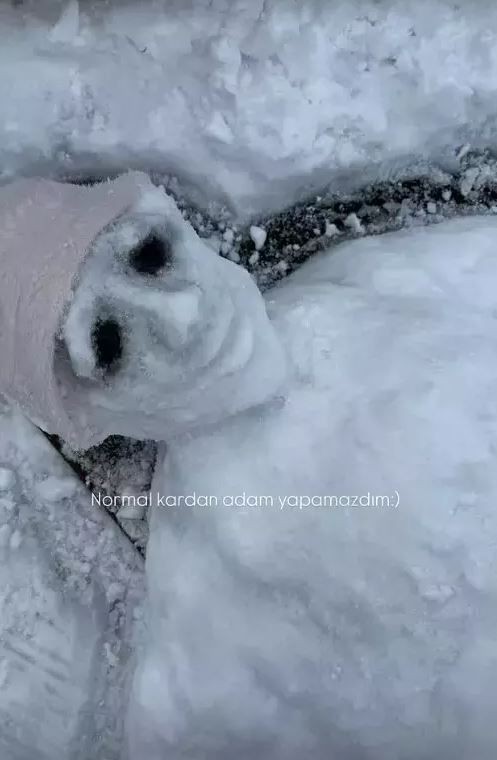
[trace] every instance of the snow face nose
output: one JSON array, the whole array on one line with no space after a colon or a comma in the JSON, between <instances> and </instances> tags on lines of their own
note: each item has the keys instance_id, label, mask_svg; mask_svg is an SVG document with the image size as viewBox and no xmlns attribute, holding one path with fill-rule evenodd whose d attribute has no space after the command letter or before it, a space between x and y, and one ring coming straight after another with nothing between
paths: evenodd
<instances>
[{"instance_id":1,"label":"snow face nose","mask_svg":"<svg viewBox=\"0 0 497 760\"><path fill-rule=\"evenodd\" d=\"M123 350L123 333L122 328L117 319L110 317L98 318L93 327L91 338L92 345L95 356L95 361L97 369L107 375L116 371L122 358Z\"/></svg>"},{"instance_id":2,"label":"snow face nose","mask_svg":"<svg viewBox=\"0 0 497 760\"><path fill-rule=\"evenodd\" d=\"M150 352L154 354L157 349L165 348L173 351L182 349L188 342L200 318L201 304L201 290L193 283L165 279L154 284L147 275L144 280L134 281L120 277L114 279L109 283L108 290L112 312L119 314L130 349L138 353L148 346Z\"/></svg>"}]
</instances>

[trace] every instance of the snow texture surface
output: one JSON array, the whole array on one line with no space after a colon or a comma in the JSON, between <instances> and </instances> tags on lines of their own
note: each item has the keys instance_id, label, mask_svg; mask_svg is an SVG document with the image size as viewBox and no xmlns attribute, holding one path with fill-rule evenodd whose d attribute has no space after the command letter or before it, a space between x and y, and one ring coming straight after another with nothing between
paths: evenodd
<instances>
[{"instance_id":1,"label":"snow texture surface","mask_svg":"<svg viewBox=\"0 0 497 760\"><path fill-rule=\"evenodd\" d=\"M178 176L198 201L223 203L244 217L282 207L318 189L363 185L364 181L388 177L411 161L430 157L452 166L455 146L497 147L497 63L496 48L497 8L488 0L473 2L386 0L380 3L363 0L284 2L277 0L149 0L143 3L30 1L0 8L0 103L0 167L5 180L14 173L101 174L131 166Z\"/></svg>"},{"instance_id":2,"label":"snow texture surface","mask_svg":"<svg viewBox=\"0 0 497 760\"><path fill-rule=\"evenodd\" d=\"M90 757L120 760L123 750L123 720L136 648L143 595L143 568L141 559L105 512L90 505L89 495L43 436L31 424L1 406L0 413L0 755L3 760L81 760Z\"/></svg>"}]
</instances>

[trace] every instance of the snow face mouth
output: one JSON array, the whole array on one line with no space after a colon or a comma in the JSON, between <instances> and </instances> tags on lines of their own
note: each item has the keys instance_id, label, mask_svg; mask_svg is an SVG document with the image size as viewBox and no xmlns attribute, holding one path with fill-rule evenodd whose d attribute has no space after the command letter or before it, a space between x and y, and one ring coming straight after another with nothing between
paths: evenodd
<instances>
[{"instance_id":1,"label":"snow face mouth","mask_svg":"<svg viewBox=\"0 0 497 760\"><path fill-rule=\"evenodd\" d=\"M205 423L210 424L264 399L271 387L272 372L264 367L273 363L275 383L279 385L281 350L267 315L261 294L250 276L240 267L220 257L201 241L182 216L174 202L159 189L154 189L131 210L98 236L83 266L64 321L62 333L72 371L78 386L78 403L86 424L94 418L103 439L111 434L128 435L132 437L162 439L164 428L176 434ZM250 375L252 388L248 394L241 392ZM255 381L262 366L265 388Z\"/></svg>"},{"instance_id":2,"label":"snow face mouth","mask_svg":"<svg viewBox=\"0 0 497 760\"><path fill-rule=\"evenodd\" d=\"M118 321L111 317L97 319L92 331L91 340L97 368L107 374L114 370L122 357L123 348L122 343L123 342L121 329Z\"/></svg>"}]
</instances>

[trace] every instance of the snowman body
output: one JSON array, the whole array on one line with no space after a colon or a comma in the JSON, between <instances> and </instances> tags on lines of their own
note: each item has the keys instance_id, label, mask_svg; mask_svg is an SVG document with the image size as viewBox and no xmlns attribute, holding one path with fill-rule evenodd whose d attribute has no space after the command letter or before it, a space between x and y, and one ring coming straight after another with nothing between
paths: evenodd
<instances>
[{"instance_id":1,"label":"snowman body","mask_svg":"<svg viewBox=\"0 0 497 760\"><path fill-rule=\"evenodd\" d=\"M164 610L154 621L151 647L137 678L137 691L148 696L145 725L160 736L173 757L186 757L183 747L193 747L199 757L250 757L255 747L262 758L332 757L399 758L491 756L497 737L493 722L497 661L492 641L497 610L495 550L497 471L495 467L496 399L495 261L492 241L496 223L476 219L384 239L361 240L318 258L267 296L269 316L287 352L290 379L284 396L170 448L156 472L155 491L168 495L153 515L148 561L150 608ZM152 672L159 661L163 664L161 683ZM190 494L189 506L180 500Z\"/></svg>"},{"instance_id":2,"label":"snowman body","mask_svg":"<svg viewBox=\"0 0 497 760\"><path fill-rule=\"evenodd\" d=\"M263 298L241 270L214 256L170 209L178 230L171 249L187 263L195 253L207 268L185 271L172 290L203 294L194 305L170 306L144 296L140 302L161 311L166 341L151 340L161 321L149 318L149 337L141 347L146 365L131 361L135 376L126 414L126 355L119 374L91 388L89 407L104 413L108 432L134 434L164 440L153 487L156 498L147 557L149 636L135 676L128 722L131 757L164 758L339 758L396 759L491 757L497 743L495 720L497 657L493 642L497 612L497 591L495 551L497 322L495 220L479 218L349 243L316 258ZM136 375L142 365L148 369L140 381L151 393L143 401L138 397ZM167 270L159 287L167 302Z\"/></svg>"}]
</instances>

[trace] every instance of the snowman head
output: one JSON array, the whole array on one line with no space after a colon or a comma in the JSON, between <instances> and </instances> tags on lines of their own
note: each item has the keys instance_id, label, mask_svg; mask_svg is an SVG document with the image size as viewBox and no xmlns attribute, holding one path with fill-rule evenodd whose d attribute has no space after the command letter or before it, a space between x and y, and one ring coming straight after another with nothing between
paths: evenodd
<instances>
[{"instance_id":1,"label":"snowman head","mask_svg":"<svg viewBox=\"0 0 497 760\"><path fill-rule=\"evenodd\" d=\"M285 375L285 362L282 348L267 315L263 298L248 272L224 259L198 238L191 226L183 218L174 201L159 188L146 189L135 206L98 236L84 263L63 322L55 367L63 393L71 396L68 406L74 423L86 431L91 427L94 441L113 434L160 440L195 431L267 401L281 391Z\"/></svg>"}]
</instances>

